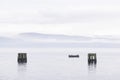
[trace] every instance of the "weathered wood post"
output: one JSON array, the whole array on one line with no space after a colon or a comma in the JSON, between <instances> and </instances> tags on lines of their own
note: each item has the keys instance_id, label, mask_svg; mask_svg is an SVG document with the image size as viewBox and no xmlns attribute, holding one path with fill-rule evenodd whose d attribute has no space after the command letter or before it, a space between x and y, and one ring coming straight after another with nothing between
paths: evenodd
<instances>
[{"instance_id":1,"label":"weathered wood post","mask_svg":"<svg viewBox=\"0 0 120 80\"><path fill-rule=\"evenodd\" d=\"M18 63L27 63L27 53L18 53Z\"/></svg>"},{"instance_id":2,"label":"weathered wood post","mask_svg":"<svg viewBox=\"0 0 120 80\"><path fill-rule=\"evenodd\" d=\"M97 62L97 58L96 53L89 53L88 56L88 64L96 64Z\"/></svg>"}]
</instances>

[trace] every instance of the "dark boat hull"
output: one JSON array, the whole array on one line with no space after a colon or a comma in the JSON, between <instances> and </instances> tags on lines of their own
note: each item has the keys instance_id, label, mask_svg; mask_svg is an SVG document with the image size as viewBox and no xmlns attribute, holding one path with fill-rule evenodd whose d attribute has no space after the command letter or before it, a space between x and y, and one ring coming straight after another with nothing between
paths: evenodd
<instances>
[{"instance_id":1,"label":"dark boat hull","mask_svg":"<svg viewBox=\"0 0 120 80\"><path fill-rule=\"evenodd\" d=\"M69 58L79 58L79 55L69 55Z\"/></svg>"}]
</instances>

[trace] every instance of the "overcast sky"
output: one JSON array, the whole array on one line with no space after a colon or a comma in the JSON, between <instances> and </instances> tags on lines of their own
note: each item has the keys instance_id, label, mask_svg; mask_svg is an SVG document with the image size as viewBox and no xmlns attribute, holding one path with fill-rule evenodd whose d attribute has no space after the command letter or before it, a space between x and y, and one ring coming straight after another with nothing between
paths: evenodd
<instances>
[{"instance_id":1,"label":"overcast sky","mask_svg":"<svg viewBox=\"0 0 120 80\"><path fill-rule=\"evenodd\" d=\"M120 0L0 0L0 35L7 34L5 35L12 34L27 32L35 32L51 34L56 34L75 35L120 35Z\"/></svg>"}]
</instances>

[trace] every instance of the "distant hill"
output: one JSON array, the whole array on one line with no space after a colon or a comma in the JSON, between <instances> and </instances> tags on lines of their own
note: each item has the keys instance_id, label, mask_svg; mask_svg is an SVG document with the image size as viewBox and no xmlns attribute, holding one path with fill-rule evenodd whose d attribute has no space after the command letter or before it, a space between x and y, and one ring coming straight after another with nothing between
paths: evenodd
<instances>
[{"instance_id":1,"label":"distant hill","mask_svg":"<svg viewBox=\"0 0 120 80\"><path fill-rule=\"evenodd\" d=\"M0 37L0 45L1 49L3 47L49 47L47 48L51 47L49 48L54 47L62 48L66 47L65 48L67 47L69 48L80 47L84 47L89 48L87 47L102 48L120 48L120 37L118 36L107 35L101 36L75 36L65 35L53 34L49 34L33 33L22 33L20 34L16 35L18 36L8 37Z\"/></svg>"}]
</instances>

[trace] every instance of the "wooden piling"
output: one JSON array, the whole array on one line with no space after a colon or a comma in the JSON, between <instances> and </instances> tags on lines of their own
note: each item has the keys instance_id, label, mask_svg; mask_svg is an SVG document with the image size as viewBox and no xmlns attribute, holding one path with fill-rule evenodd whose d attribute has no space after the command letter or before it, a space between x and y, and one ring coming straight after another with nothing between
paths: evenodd
<instances>
[{"instance_id":1,"label":"wooden piling","mask_svg":"<svg viewBox=\"0 0 120 80\"><path fill-rule=\"evenodd\" d=\"M18 53L18 63L27 63L27 53Z\"/></svg>"},{"instance_id":2,"label":"wooden piling","mask_svg":"<svg viewBox=\"0 0 120 80\"><path fill-rule=\"evenodd\" d=\"M88 56L88 64L92 64L90 63L94 64L92 63L96 64L97 62L97 58L96 53L89 53Z\"/></svg>"}]
</instances>

